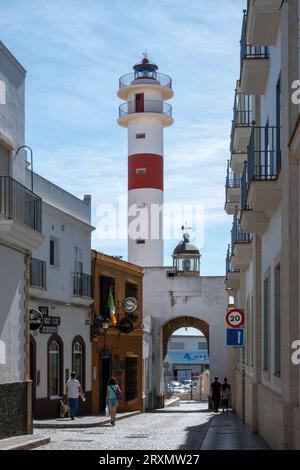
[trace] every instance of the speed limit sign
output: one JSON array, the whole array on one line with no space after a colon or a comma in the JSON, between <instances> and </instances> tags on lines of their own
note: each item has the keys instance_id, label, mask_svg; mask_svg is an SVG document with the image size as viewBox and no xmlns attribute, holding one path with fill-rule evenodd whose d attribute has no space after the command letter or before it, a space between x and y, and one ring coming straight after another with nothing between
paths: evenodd
<instances>
[{"instance_id":1,"label":"speed limit sign","mask_svg":"<svg viewBox=\"0 0 300 470\"><path fill-rule=\"evenodd\" d=\"M232 328L240 328L244 323L244 314L243 310L234 308L229 310L228 311L226 317L226 321L228 325Z\"/></svg>"}]
</instances>

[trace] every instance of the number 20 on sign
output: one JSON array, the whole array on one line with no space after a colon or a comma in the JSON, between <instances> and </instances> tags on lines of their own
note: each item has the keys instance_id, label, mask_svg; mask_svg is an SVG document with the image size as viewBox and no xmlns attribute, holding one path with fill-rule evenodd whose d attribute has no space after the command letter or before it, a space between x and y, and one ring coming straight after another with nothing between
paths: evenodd
<instances>
[{"instance_id":1,"label":"number 20 on sign","mask_svg":"<svg viewBox=\"0 0 300 470\"><path fill-rule=\"evenodd\" d=\"M226 315L226 319L227 325L231 328L240 328L243 326L244 322L244 314L243 310L234 308L233 309L229 309Z\"/></svg>"}]
</instances>

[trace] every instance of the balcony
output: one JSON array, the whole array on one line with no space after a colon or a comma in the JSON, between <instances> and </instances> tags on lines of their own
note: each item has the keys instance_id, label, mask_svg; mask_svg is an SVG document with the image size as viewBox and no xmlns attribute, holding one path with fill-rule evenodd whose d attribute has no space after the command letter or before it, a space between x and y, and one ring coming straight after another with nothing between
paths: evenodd
<instances>
[{"instance_id":1,"label":"balcony","mask_svg":"<svg viewBox=\"0 0 300 470\"><path fill-rule=\"evenodd\" d=\"M241 177L240 175L230 171L229 167L229 163L228 161L227 173L225 187L226 196L225 209L226 213L230 215L234 214L237 206L239 206L240 202L240 189Z\"/></svg>"},{"instance_id":2,"label":"balcony","mask_svg":"<svg viewBox=\"0 0 300 470\"><path fill-rule=\"evenodd\" d=\"M73 296L77 297L81 297L92 298L92 278L90 275L78 272L77 273L73 273Z\"/></svg>"},{"instance_id":3,"label":"balcony","mask_svg":"<svg viewBox=\"0 0 300 470\"><path fill-rule=\"evenodd\" d=\"M232 148L237 152L246 153L247 146L248 146L252 128L254 115L252 109L252 97L244 93L238 92L236 89L235 94L233 113L233 118L232 125L231 142Z\"/></svg>"},{"instance_id":4,"label":"balcony","mask_svg":"<svg viewBox=\"0 0 300 470\"><path fill-rule=\"evenodd\" d=\"M248 160L242 176L241 187L241 205L242 213L241 222L243 229L262 235L267 227L269 219L272 217L278 205L281 195L280 184L278 178L281 166L281 159L280 128L275 126L268 126L264 127L253 127L248 148Z\"/></svg>"},{"instance_id":5,"label":"balcony","mask_svg":"<svg viewBox=\"0 0 300 470\"><path fill-rule=\"evenodd\" d=\"M267 46L257 46L248 43L246 37L247 13L244 9L244 14L241 41L241 63L240 86L241 92L251 95L260 95L264 93L268 78L269 72L269 51Z\"/></svg>"},{"instance_id":6,"label":"balcony","mask_svg":"<svg viewBox=\"0 0 300 470\"><path fill-rule=\"evenodd\" d=\"M282 0L248 0L248 10L246 32L247 41L251 44L258 46L269 45L274 45L276 42L280 23L280 19Z\"/></svg>"},{"instance_id":7,"label":"balcony","mask_svg":"<svg viewBox=\"0 0 300 470\"><path fill-rule=\"evenodd\" d=\"M231 261L232 252L231 254L230 244L228 247L226 259L226 278L225 280L226 288L235 290L239 288L240 284L240 270L232 266Z\"/></svg>"},{"instance_id":8,"label":"balcony","mask_svg":"<svg viewBox=\"0 0 300 470\"><path fill-rule=\"evenodd\" d=\"M46 289L46 262L44 261L38 260L40 259L31 258L30 261L30 265L29 269L30 273L30 286L36 288L42 289Z\"/></svg>"},{"instance_id":9,"label":"balcony","mask_svg":"<svg viewBox=\"0 0 300 470\"><path fill-rule=\"evenodd\" d=\"M9 176L0 176L0 239L13 244L27 251L32 251L38 248L42 243L45 237L41 234L42 228L42 199L24 186Z\"/></svg>"},{"instance_id":10,"label":"balcony","mask_svg":"<svg viewBox=\"0 0 300 470\"><path fill-rule=\"evenodd\" d=\"M231 264L233 268L241 270L245 270L248 268L250 260L252 259L252 235L244 231L240 225L238 221L238 213L237 209L234 215L232 230L231 233L231 243L232 249Z\"/></svg>"},{"instance_id":11,"label":"balcony","mask_svg":"<svg viewBox=\"0 0 300 470\"><path fill-rule=\"evenodd\" d=\"M119 85L118 96L123 99L127 100L130 93L138 93L140 90L143 91L147 88L152 89L154 88L162 93L162 98L166 100L166 99L170 99L173 95L172 84L172 79L167 75L160 73L156 72L155 75L151 74L144 70L143 72L137 73L136 72L127 74L123 76L119 79Z\"/></svg>"},{"instance_id":12,"label":"balcony","mask_svg":"<svg viewBox=\"0 0 300 470\"><path fill-rule=\"evenodd\" d=\"M119 115L118 124L124 127L128 127L128 122L133 118L139 117L143 114L148 117L158 118L162 121L163 127L168 127L173 123L172 114L172 106L168 103L163 101L157 100L144 100L140 103L135 101L131 101L124 103L119 106Z\"/></svg>"}]
</instances>

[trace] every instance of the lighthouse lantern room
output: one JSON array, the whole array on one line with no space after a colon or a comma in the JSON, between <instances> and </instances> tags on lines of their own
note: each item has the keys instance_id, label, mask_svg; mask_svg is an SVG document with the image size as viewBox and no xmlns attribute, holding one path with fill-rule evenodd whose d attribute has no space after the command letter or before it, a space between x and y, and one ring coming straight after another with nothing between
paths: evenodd
<instances>
[{"instance_id":1,"label":"lighthouse lantern room","mask_svg":"<svg viewBox=\"0 0 300 470\"><path fill-rule=\"evenodd\" d=\"M118 124L128 129L128 257L129 261L144 267L163 266L163 189L163 129L173 124L172 107L166 100L172 98L173 94L171 77L158 72L158 66L150 61L145 53L142 61L133 66L134 72L122 76L119 81L118 96L126 102L119 106Z\"/></svg>"}]
</instances>

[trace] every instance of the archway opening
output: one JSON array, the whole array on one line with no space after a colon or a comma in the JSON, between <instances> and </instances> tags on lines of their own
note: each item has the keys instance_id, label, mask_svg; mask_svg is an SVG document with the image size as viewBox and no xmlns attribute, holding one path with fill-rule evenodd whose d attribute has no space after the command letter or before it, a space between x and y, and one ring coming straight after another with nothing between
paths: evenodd
<instances>
[{"instance_id":1,"label":"archway opening","mask_svg":"<svg viewBox=\"0 0 300 470\"><path fill-rule=\"evenodd\" d=\"M205 321L193 317L185 316L173 319L167 322L163 327L163 373L164 391L165 399L178 397L182 400L204 401L208 400L210 378L209 380L209 325Z\"/></svg>"}]
</instances>

